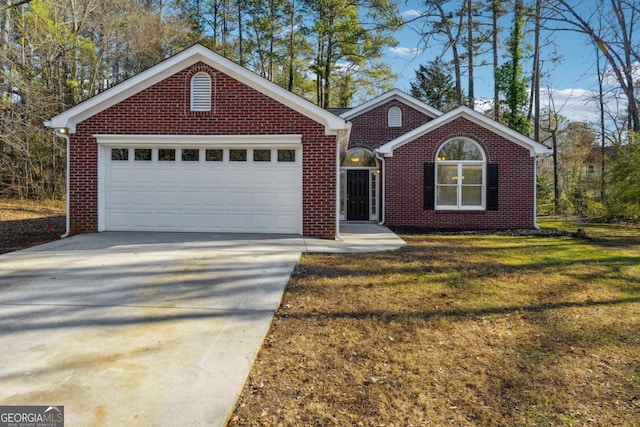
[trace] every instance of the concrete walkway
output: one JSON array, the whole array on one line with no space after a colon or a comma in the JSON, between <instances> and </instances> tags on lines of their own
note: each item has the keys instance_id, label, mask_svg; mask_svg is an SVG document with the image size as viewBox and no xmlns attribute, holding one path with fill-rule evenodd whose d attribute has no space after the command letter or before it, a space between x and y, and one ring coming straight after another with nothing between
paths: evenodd
<instances>
[{"instance_id":1,"label":"concrete walkway","mask_svg":"<svg viewBox=\"0 0 640 427\"><path fill-rule=\"evenodd\" d=\"M64 405L66 425L99 426L125 425L200 426L223 425L232 410L271 322L291 273L301 252L354 252L388 250L404 246L404 242L385 228L370 224L343 224L344 240L335 242L291 236L240 235L175 233L106 233L83 235L0 256L0 402L4 405Z\"/></svg>"}]
</instances>

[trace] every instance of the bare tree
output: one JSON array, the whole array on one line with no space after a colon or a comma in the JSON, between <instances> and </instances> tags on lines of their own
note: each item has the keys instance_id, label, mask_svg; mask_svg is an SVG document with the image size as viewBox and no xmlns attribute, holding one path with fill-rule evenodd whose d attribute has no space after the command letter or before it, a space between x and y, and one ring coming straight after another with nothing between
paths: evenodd
<instances>
[{"instance_id":1,"label":"bare tree","mask_svg":"<svg viewBox=\"0 0 640 427\"><path fill-rule=\"evenodd\" d=\"M464 104L464 96L462 86L462 55L460 51L460 45L463 38L462 34L464 28L463 21L466 14L464 13L466 1L462 2L454 12L445 7L450 0L434 0L426 3L427 9L422 15L423 28L420 35L426 40L433 39L442 43L443 53L450 50L452 57L452 61L457 99L459 105Z\"/></svg>"},{"instance_id":2,"label":"bare tree","mask_svg":"<svg viewBox=\"0 0 640 427\"><path fill-rule=\"evenodd\" d=\"M640 116L638 107L634 77L634 62L640 61L640 42L637 35L640 30L640 8L636 0L598 0L594 2L595 10L591 10L582 2L570 2L566 0L558 0L549 4L556 16L554 19L566 25L565 29L579 32L585 34L602 52L628 102L629 128L635 131L640 131Z\"/></svg>"}]
</instances>

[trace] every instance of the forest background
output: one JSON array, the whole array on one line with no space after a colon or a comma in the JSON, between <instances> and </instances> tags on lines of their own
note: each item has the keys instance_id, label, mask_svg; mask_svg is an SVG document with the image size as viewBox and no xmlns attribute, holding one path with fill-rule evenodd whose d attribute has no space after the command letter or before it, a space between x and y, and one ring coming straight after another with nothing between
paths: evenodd
<instances>
[{"instance_id":1,"label":"forest background","mask_svg":"<svg viewBox=\"0 0 640 427\"><path fill-rule=\"evenodd\" d=\"M325 108L353 106L393 88L399 76L394 74L384 51L397 46L396 34L409 29L415 33L415 49L430 49L434 58L418 67L411 76L411 94L444 111L465 104L554 149L552 155L539 161L538 200L540 213L573 215L610 220L640 221L640 122L637 91L640 81L640 0L509 0L425 0L410 16L399 12L401 4L392 0L0 0L0 196L33 199L59 199L65 196L65 143L42 125L45 120L121 82L198 42L273 82ZM562 115L563 104L554 100L554 89L544 84L564 57L555 40L566 32L581 34L585 43L594 45L594 68L599 88L594 92L599 118L592 121L571 121ZM478 70L491 69L494 96L479 98L474 91Z\"/></svg>"}]
</instances>

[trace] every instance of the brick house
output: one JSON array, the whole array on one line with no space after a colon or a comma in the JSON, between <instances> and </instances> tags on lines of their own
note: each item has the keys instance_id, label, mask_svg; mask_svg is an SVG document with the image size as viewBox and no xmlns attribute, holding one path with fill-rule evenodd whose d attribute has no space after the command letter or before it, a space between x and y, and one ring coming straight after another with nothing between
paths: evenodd
<instances>
[{"instance_id":1,"label":"brick house","mask_svg":"<svg viewBox=\"0 0 640 427\"><path fill-rule=\"evenodd\" d=\"M107 231L171 231L299 234L331 239L339 236L340 220L372 220L394 225L491 228L532 227L535 222L535 155L545 152L546 148L470 110L460 109L444 114L396 90L337 116L295 95L199 45L194 46L56 116L44 124L68 141L67 234ZM478 183L454 185L428 178L429 172L452 178L459 175ZM474 159L436 160L436 156L453 153L457 150ZM493 181L493 169L501 171L496 185Z\"/></svg>"},{"instance_id":2,"label":"brick house","mask_svg":"<svg viewBox=\"0 0 640 427\"><path fill-rule=\"evenodd\" d=\"M356 108L342 112L341 117L353 123L348 149L341 162L341 218L345 220L376 220L390 226L435 229L488 229L533 228L536 223L535 203L536 157L551 152L548 148L467 107L460 107L444 114L395 89Z\"/></svg>"}]
</instances>

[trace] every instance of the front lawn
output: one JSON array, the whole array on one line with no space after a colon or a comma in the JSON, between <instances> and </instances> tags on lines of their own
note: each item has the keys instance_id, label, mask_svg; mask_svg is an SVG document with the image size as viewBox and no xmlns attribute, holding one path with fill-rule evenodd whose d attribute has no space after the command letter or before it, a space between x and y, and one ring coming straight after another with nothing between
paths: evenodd
<instances>
[{"instance_id":1,"label":"front lawn","mask_svg":"<svg viewBox=\"0 0 640 427\"><path fill-rule=\"evenodd\" d=\"M407 248L388 253L347 255L304 255L296 268L266 340L240 398L230 425L407 425L640 425L640 229L636 227L547 222L541 224L573 231L582 227L590 238L475 235L404 235Z\"/></svg>"}]
</instances>

